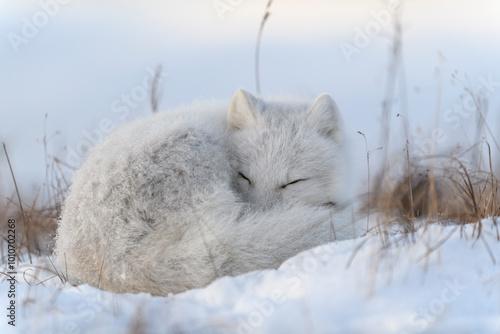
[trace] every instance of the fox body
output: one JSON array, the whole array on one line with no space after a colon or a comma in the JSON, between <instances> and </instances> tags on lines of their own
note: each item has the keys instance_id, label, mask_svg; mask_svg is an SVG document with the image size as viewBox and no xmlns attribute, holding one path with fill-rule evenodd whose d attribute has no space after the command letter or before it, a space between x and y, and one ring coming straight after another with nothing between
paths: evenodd
<instances>
[{"instance_id":1,"label":"fox body","mask_svg":"<svg viewBox=\"0 0 500 334\"><path fill-rule=\"evenodd\" d=\"M56 242L56 256L59 264L75 284L85 283L115 292L148 292L159 296L204 286L220 276L241 274L253 270L276 268L286 259L306 249L332 240L353 237L354 231L341 208L346 174L342 125L337 107L329 95L322 95L313 103L261 100L240 89L229 103L212 103L185 107L132 122L113 133L91 150L81 168L76 172L60 218Z\"/></svg>"}]
</instances>

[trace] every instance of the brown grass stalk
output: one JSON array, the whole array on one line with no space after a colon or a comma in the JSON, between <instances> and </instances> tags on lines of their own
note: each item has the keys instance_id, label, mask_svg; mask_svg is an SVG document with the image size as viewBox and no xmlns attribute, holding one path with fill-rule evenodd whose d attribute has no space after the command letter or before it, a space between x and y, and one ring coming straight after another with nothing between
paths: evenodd
<instances>
[{"instance_id":1,"label":"brown grass stalk","mask_svg":"<svg viewBox=\"0 0 500 334\"><path fill-rule=\"evenodd\" d=\"M18 204L20 209L20 213L24 224L24 230L25 232L23 236L26 236L27 240L26 245L27 246L30 263L32 263L29 235L29 226L26 219L23 208L20 194L11 163L9 157L6 147L6 143L3 143L3 147L7 161L11 174L18 200ZM18 253L20 248L19 246ZM19 257L19 252L18 255Z\"/></svg>"}]
</instances>

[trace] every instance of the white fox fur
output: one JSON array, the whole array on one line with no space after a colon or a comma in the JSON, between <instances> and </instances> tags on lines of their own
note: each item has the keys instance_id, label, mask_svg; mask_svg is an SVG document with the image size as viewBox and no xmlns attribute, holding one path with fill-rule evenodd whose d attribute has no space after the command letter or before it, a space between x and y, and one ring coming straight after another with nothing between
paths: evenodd
<instances>
[{"instance_id":1,"label":"white fox fur","mask_svg":"<svg viewBox=\"0 0 500 334\"><path fill-rule=\"evenodd\" d=\"M91 150L84 164L75 174L59 223L56 244L57 262L75 284L85 283L115 292L148 292L159 296L205 286L219 276L240 274L254 270L276 268L286 259L304 250L332 240L353 237L354 229L339 206L343 199L344 184L347 176L343 148L343 132L339 111L330 96L323 94L312 104L261 100L240 89L229 104L214 103L185 107L173 112L162 113L130 123L112 134Z\"/></svg>"}]
</instances>

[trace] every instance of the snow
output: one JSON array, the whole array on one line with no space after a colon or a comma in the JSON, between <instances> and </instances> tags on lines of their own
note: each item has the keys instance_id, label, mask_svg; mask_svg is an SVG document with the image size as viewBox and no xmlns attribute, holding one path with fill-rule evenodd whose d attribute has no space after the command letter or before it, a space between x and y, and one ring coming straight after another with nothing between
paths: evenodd
<instances>
[{"instance_id":1,"label":"snow","mask_svg":"<svg viewBox=\"0 0 500 334\"><path fill-rule=\"evenodd\" d=\"M16 328L22 333L131 333L136 332L161 333L401 333L500 333L500 243L498 239L498 224L490 219L482 221L482 231L479 239L473 225L429 226L416 231L415 242L411 242L411 236L399 234L388 235L391 245L385 248L379 236L372 233L361 238L333 243L306 251L286 261L279 269L253 272L237 277L222 277L206 287L167 297L159 297L146 294L113 294L87 285L75 286L64 284L56 277L37 285L36 283L53 275L47 271L26 270L30 267L52 268L47 258L37 258L35 265L21 264L18 269ZM3 320L0 329L1 333L10 333L11 327ZM0 294L6 296L7 284L0 284Z\"/></svg>"}]
</instances>

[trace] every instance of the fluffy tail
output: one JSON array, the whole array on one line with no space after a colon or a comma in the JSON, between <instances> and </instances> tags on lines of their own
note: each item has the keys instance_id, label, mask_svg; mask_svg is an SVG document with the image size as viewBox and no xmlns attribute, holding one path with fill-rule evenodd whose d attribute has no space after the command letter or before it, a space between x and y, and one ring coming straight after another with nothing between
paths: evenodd
<instances>
[{"instance_id":1,"label":"fluffy tail","mask_svg":"<svg viewBox=\"0 0 500 334\"><path fill-rule=\"evenodd\" d=\"M226 263L225 273L235 275L254 270L277 268L287 259L307 249L339 239L346 239L346 214L331 207L324 207L314 208L306 206L295 206L285 209L277 207L264 212L257 212L250 210L243 214L232 227L232 231L228 235L231 248L230 263Z\"/></svg>"}]
</instances>

